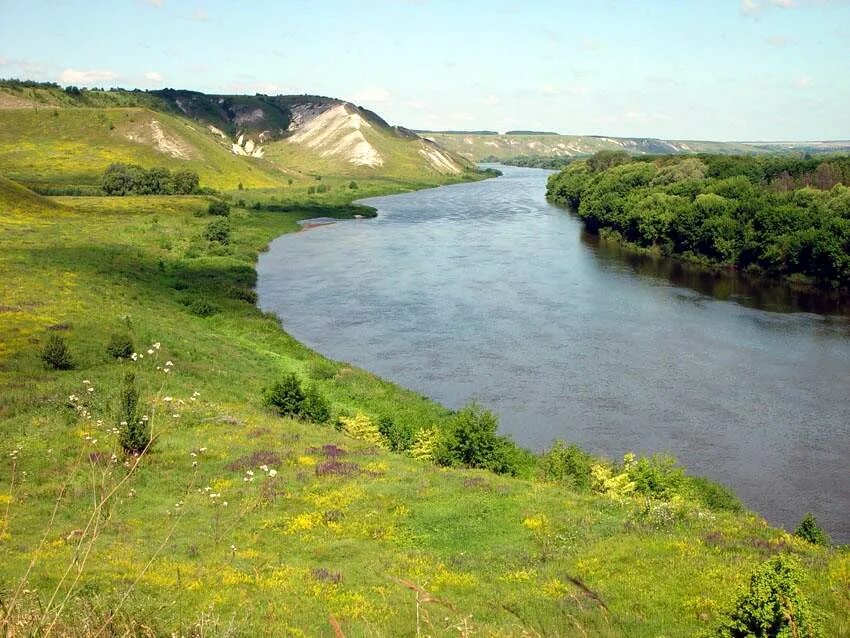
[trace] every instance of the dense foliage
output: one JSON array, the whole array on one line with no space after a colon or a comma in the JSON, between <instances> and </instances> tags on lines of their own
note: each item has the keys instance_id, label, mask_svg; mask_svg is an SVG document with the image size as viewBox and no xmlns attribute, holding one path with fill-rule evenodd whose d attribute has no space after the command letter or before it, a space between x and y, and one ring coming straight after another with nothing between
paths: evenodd
<instances>
[{"instance_id":1,"label":"dense foliage","mask_svg":"<svg viewBox=\"0 0 850 638\"><path fill-rule=\"evenodd\" d=\"M61 336L55 333L51 333L48 337L47 341L40 353L40 357L46 367L56 370L68 370L74 368L74 361L66 342Z\"/></svg>"},{"instance_id":2,"label":"dense foliage","mask_svg":"<svg viewBox=\"0 0 850 638\"><path fill-rule=\"evenodd\" d=\"M547 194L552 201L573 207L592 232L602 231L633 244L704 263L736 267L755 274L765 273L838 288L850 285L850 157L799 158L790 156L746 157L704 155L683 157L633 158L624 153L603 152L585 161L577 161L549 180Z\"/></svg>"},{"instance_id":3,"label":"dense foliage","mask_svg":"<svg viewBox=\"0 0 850 638\"><path fill-rule=\"evenodd\" d=\"M821 635L809 605L798 587L803 575L798 560L789 555L779 554L762 564L751 577L748 588L740 594L734 609L725 620L718 632L721 638L813 638Z\"/></svg>"},{"instance_id":4,"label":"dense foliage","mask_svg":"<svg viewBox=\"0 0 850 638\"><path fill-rule=\"evenodd\" d=\"M173 173L167 168L155 167L147 170L139 165L114 163L107 168L101 179L101 189L108 195L187 195L199 192L199 175L191 170L180 170Z\"/></svg>"},{"instance_id":5,"label":"dense foliage","mask_svg":"<svg viewBox=\"0 0 850 638\"><path fill-rule=\"evenodd\" d=\"M811 513L807 513L803 518L794 533L797 536L813 544L827 546L831 543L828 534L817 524L815 516Z\"/></svg>"}]
</instances>

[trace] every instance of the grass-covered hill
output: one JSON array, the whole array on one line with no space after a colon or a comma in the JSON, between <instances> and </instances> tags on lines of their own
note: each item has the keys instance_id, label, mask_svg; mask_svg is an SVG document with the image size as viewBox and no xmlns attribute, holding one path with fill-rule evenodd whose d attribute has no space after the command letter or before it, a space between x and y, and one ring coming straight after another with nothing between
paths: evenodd
<instances>
[{"instance_id":1,"label":"grass-covered hill","mask_svg":"<svg viewBox=\"0 0 850 638\"><path fill-rule=\"evenodd\" d=\"M846 151L850 150L850 141L828 142L778 142L774 143L752 142L725 142L682 140L667 140L652 138L632 138L597 136L561 135L553 133L526 131L512 131L502 135L486 132L438 132L418 131L423 137L434 140L445 148L475 161L500 161L524 157L581 158L605 150L625 151L635 155L650 154L684 154L703 153L726 154L760 154L782 152L812 153Z\"/></svg>"},{"instance_id":2,"label":"grass-covered hill","mask_svg":"<svg viewBox=\"0 0 850 638\"><path fill-rule=\"evenodd\" d=\"M324 175L349 176L362 178L387 177L433 183L467 177L476 167L470 162L402 128L390 126L376 114L338 99L315 96L263 96L215 95L167 89L162 91L86 90L40 83L0 81L0 171L42 191L49 182L77 186L93 186L107 166L115 162L197 171L204 186L221 189L274 187Z\"/></svg>"},{"instance_id":3,"label":"grass-covered hill","mask_svg":"<svg viewBox=\"0 0 850 638\"><path fill-rule=\"evenodd\" d=\"M422 184L363 179L355 192L338 177L322 179L334 188L313 198L292 187L233 191L229 216L209 216L210 198L194 196L42 197L7 179L0 180L0 415L0 624L5 635L366 636L738 636L761 613L801 635L850 636L850 554L771 528L759 516L742 511L722 488L686 476L664 460L602 461L563 446L538 459L525 455L492 433L493 419L475 409L457 414L359 369L326 359L296 342L254 304L255 257L276 235L296 230L298 218L362 214L349 200Z\"/></svg>"}]
</instances>

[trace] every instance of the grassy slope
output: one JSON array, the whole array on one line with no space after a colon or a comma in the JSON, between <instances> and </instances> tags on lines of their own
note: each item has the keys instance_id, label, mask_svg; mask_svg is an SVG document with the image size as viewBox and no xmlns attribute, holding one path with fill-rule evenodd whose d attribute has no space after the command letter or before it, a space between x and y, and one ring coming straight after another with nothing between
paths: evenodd
<instances>
[{"instance_id":1,"label":"grassy slope","mask_svg":"<svg viewBox=\"0 0 850 638\"><path fill-rule=\"evenodd\" d=\"M523 155L532 156L577 156L590 155L601 150L626 150L631 152L656 153L671 152L672 148L658 143L661 140L649 140L641 142L629 143L628 138L614 138L587 136L555 135L538 134L534 135L493 135L422 133L425 137L432 138L445 148L477 161L487 157L494 156L500 159L508 159ZM692 152L733 153L755 153L764 151L738 143L699 141L674 141L676 146Z\"/></svg>"},{"instance_id":2,"label":"grassy slope","mask_svg":"<svg viewBox=\"0 0 850 638\"><path fill-rule=\"evenodd\" d=\"M264 162L251 158L235 156L211 134L198 125L178 117L137 108L64 108L58 109L43 108L35 109L0 109L0 172L8 177L28 183L95 184L108 164L115 162L135 163L146 167L163 166L173 170L188 169L198 172L202 185L220 189L235 189L241 181L245 187L271 187L280 185L284 176L278 170ZM189 159L180 159L158 150L152 141L151 121L157 121L168 138L176 140ZM128 139L128 134L144 140L138 143Z\"/></svg>"},{"instance_id":3,"label":"grassy slope","mask_svg":"<svg viewBox=\"0 0 850 638\"><path fill-rule=\"evenodd\" d=\"M672 518L637 501L619 502L554 486L502 478L484 472L445 470L378 450L329 429L275 417L261 407L260 389L288 369L316 382L337 410L348 409L425 424L447 418L444 408L360 370L327 361L289 338L274 319L237 297L253 283L255 254L274 236L297 229L296 219L314 214L234 212L234 241L225 249L200 239L208 219L192 215L205 201L195 198L64 198L59 206L0 181L0 281L6 282L0 301L0 554L0 589L6 602L30 560L35 560L24 601L33 609L36 594L44 607L74 555L85 564L58 625L73 631L113 607L128 592L119 626L138 621L162 633L178 630L218 634L234 623L243 635L332 635L328 616L336 617L346 635L416 635L416 595L401 579L418 584L443 602L422 602L424 633L456 636L467 626L480 635L563 635L690 636L711 625L759 560L783 547L799 554L807 566L806 592L824 618L828 636L850 635L850 558L845 551L823 551L790 539L755 516L707 513L688 507ZM128 471L107 461L117 444L111 433L120 378L126 369L135 369L158 437L154 451L124 485L100 520L91 553L75 552L91 510L92 492L113 484ZM37 348L51 326L60 329L73 349L79 368L66 372L45 372L37 358ZM108 361L103 349L109 333L129 326L139 351L158 341L162 349L136 363ZM341 446L360 471L348 476L315 474L325 443ZM227 465L258 450L279 455L278 477L266 477L256 461L234 471ZM181 301L203 295L223 310L208 319L189 314ZM94 416L85 420L67 406L70 394L81 395ZM67 477L70 481L54 524L47 526L54 500ZM336 188L323 201L339 204L352 195ZM569 580L572 576L596 592L608 609ZM396 187L371 183L372 193ZM171 375L156 369L173 360Z\"/></svg>"}]
</instances>

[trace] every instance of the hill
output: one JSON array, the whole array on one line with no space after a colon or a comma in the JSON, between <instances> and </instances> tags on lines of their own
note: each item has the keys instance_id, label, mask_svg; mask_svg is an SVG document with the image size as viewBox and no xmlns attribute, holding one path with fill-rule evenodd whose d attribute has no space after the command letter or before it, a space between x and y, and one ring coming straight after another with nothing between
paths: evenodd
<instances>
[{"instance_id":1,"label":"hill","mask_svg":"<svg viewBox=\"0 0 850 638\"><path fill-rule=\"evenodd\" d=\"M460 155L477 162L490 160L495 161L509 160L520 156L569 158L588 156L602 150L624 150L632 154L676 154L699 153L730 154L760 154L792 151L802 153L850 151L850 141L820 142L729 142L666 140L651 138L623 138L615 137L564 135L528 132L511 132L501 135L482 135L474 133L451 133L420 131L421 135Z\"/></svg>"},{"instance_id":2,"label":"hill","mask_svg":"<svg viewBox=\"0 0 850 638\"><path fill-rule=\"evenodd\" d=\"M146 92L138 91L61 89L51 84L0 82L0 171L39 189L52 182L64 185L93 185L111 162L135 163L147 167L186 168L198 172L202 185L220 189L280 187L291 180L310 179L318 175L412 179L433 184L461 178L474 171L474 164L402 128L390 126L376 114L341 100L316 96L252 96L212 95L170 89Z\"/></svg>"}]
</instances>

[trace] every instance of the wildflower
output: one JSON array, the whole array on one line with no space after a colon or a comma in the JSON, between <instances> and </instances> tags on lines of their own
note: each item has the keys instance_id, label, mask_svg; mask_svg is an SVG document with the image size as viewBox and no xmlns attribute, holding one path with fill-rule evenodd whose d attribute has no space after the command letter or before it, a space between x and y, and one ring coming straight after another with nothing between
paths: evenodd
<instances>
[{"instance_id":1,"label":"wildflower","mask_svg":"<svg viewBox=\"0 0 850 638\"><path fill-rule=\"evenodd\" d=\"M171 415L173 416L171 417L176 418L180 418L180 414L175 413Z\"/></svg>"},{"instance_id":2,"label":"wildflower","mask_svg":"<svg viewBox=\"0 0 850 638\"><path fill-rule=\"evenodd\" d=\"M201 452L203 452L207 451L207 448L206 447L203 447L199 448L200 453Z\"/></svg>"},{"instance_id":3,"label":"wildflower","mask_svg":"<svg viewBox=\"0 0 850 638\"><path fill-rule=\"evenodd\" d=\"M174 365L172 361L171 360L167 360L165 364L166 367L171 367Z\"/></svg>"},{"instance_id":4,"label":"wildflower","mask_svg":"<svg viewBox=\"0 0 850 638\"><path fill-rule=\"evenodd\" d=\"M227 507L228 506L228 502L227 501L223 501L222 504L223 507Z\"/></svg>"},{"instance_id":5,"label":"wildflower","mask_svg":"<svg viewBox=\"0 0 850 638\"><path fill-rule=\"evenodd\" d=\"M149 419L150 418L146 415L143 415L141 418L142 421L148 421Z\"/></svg>"},{"instance_id":6,"label":"wildflower","mask_svg":"<svg viewBox=\"0 0 850 638\"><path fill-rule=\"evenodd\" d=\"M249 476L253 476L254 474L255 473L251 470L247 470L246 474Z\"/></svg>"},{"instance_id":7,"label":"wildflower","mask_svg":"<svg viewBox=\"0 0 850 638\"><path fill-rule=\"evenodd\" d=\"M147 352L149 355L153 355L154 354L154 350L152 349L148 349Z\"/></svg>"},{"instance_id":8,"label":"wildflower","mask_svg":"<svg viewBox=\"0 0 850 638\"><path fill-rule=\"evenodd\" d=\"M198 455L194 452L190 452L190 456L192 457L196 457Z\"/></svg>"},{"instance_id":9,"label":"wildflower","mask_svg":"<svg viewBox=\"0 0 850 638\"><path fill-rule=\"evenodd\" d=\"M162 398L164 402L169 402L173 401L173 398L169 396L166 396Z\"/></svg>"},{"instance_id":10,"label":"wildflower","mask_svg":"<svg viewBox=\"0 0 850 638\"><path fill-rule=\"evenodd\" d=\"M136 352L134 352L131 355L131 359L136 362L139 356Z\"/></svg>"},{"instance_id":11,"label":"wildflower","mask_svg":"<svg viewBox=\"0 0 850 638\"><path fill-rule=\"evenodd\" d=\"M265 472L268 472L268 466L264 464L260 466L260 469Z\"/></svg>"},{"instance_id":12,"label":"wildflower","mask_svg":"<svg viewBox=\"0 0 850 638\"><path fill-rule=\"evenodd\" d=\"M197 461L193 461L192 463L192 467L197 467L198 463Z\"/></svg>"},{"instance_id":13,"label":"wildflower","mask_svg":"<svg viewBox=\"0 0 850 638\"><path fill-rule=\"evenodd\" d=\"M87 391L91 393L92 392L94 392L94 388L90 386L88 388L87 386Z\"/></svg>"},{"instance_id":14,"label":"wildflower","mask_svg":"<svg viewBox=\"0 0 850 638\"><path fill-rule=\"evenodd\" d=\"M83 380L82 383L84 385L90 385L91 382L88 380Z\"/></svg>"},{"instance_id":15,"label":"wildflower","mask_svg":"<svg viewBox=\"0 0 850 638\"><path fill-rule=\"evenodd\" d=\"M277 471L275 469L271 469L268 474L269 474L270 477L274 477L277 475Z\"/></svg>"},{"instance_id":16,"label":"wildflower","mask_svg":"<svg viewBox=\"0 0 850 638\"><path fill-rule=\"evenodd\" d=\"M161 346L160 342L155 342L152 347L157 350L159 350Z\"/></svg>"}]
</instances>

